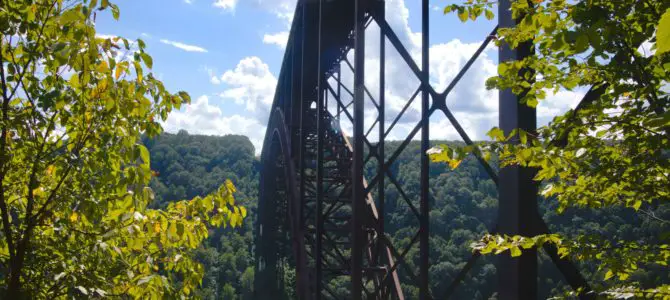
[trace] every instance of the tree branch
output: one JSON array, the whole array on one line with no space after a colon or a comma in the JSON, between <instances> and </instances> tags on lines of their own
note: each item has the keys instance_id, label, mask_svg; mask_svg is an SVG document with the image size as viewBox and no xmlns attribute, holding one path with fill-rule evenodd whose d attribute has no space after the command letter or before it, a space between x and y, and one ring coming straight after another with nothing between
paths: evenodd
<instances>
[{"instance_id":1,"label":"tree branch","mask_svg":"<svg viewBox=\"0 0 670 300\"><path fill-rule=\"evenodd\" d=\"M34 48L24 67L17 78L17 83L8 97L7 93L6 82L4 82L4 63L2 67L3 69L3 121L0 148L2 151L2 156L0 160L0 193L2 196L0 203L1 208L6 211L6 204L4 200L4 177L6 173L6 165L7 161L6 150L6 139L9 120L8 116L9 106L9 102L13 97L18 89L33 60L37 57L37 50L44 35L44 29L58 0L54 0L47 10L39 30L37 36ZM32 228L28 213L26 215L27 228L24 232L24 235L18 248L14 248L13 260L11 260L8 284L7 289L7 296L10 298L20 298L20 282L25 253L28 247ZM35 178L36 164L38 160L35 160L31 177L31 183L36 182ZM29 192L29 201L28 208L32 211L32 193L32 189Z\"/></svg>"},{"instance_id":2,"label":"tree branch","mask_svg":"<svg viewBox=\"0 0 670 300\"><path fill-rule=\"evenodd\" d=\"M649 211L643 210L642 209L638 211L644 214L653 219L654 219L663 223L670 223L670 221L660 218L657 216L656 216L654 212L650 210Z\"/></svg>"},{"instance_id":3,"label":"tree branch","mask_svg":"<svg viewBox=\"0 0 670 300\"><path fill-rule=\"evenodd\" d=\"M9 221L9 214L5 198L4 178L6 173L7 154L6 145L9 118L8 117L10 97L7 94L6 76L4 70L4 56L0 68L0 76L2 84L2 95L3 99L2 108L2 128L0 136L0 211L2 214L3 231L7 241L10 259L10 266L14 259L15 251L12 233ZM0 40L0 47L1 47L3 40Z\"/></svg>"}]
</instances>

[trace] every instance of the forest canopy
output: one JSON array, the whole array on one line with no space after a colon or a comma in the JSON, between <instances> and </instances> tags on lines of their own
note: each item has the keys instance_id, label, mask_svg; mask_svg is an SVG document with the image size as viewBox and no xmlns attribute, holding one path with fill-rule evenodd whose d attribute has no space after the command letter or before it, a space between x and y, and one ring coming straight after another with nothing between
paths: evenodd
<instances>
[{"instance_id":1,"label":"forest canopy","mask_svg":"<svg viewBox=\"0 0 670 300\"><path fill-rule=\"evenodd\" d=\"M238 188L238 201L249 209L248 218L241 227L215 230L205 244L196 250L196 259L203 264L205 271L202 289L196 293L205 299L252 299L254 258L252 252L253 246L252 225L256 217L258 187L259 161L254 155L254 148L246 137L233 135L220 137L192 135L183 131L177 134L165 134L145 142L152 155L152 169L160 170L160 175L151 180L158 200L165 203L184 196L171 192L177 190L187 193L209 193L206 186L191 185L192 180L206 183L228 175ZM479 240L497 219L497 189L477 160L469 156L454 171L447 165L431 164L430 175L431 206L430 273L433 292L443 293L447 285L456 275L472 252L471 244ZM598 210L585 209L570 209L560 214L556 212L557 205L553 199L538 198L542 215L553 232L567 235L596 234L613 240L640 239L655 241L669 238L662 235L668 230L668 224L642 213L614 206ZM396 245L403 246L410 242L418 226L411 210L391 183L386 183L386 229ZM497 285L495 259L484 257L456 290L455 299L494 299ZM406 150L402 151L392 171L410 199L419 199L420 142L411 142ZM539 297L544 298L559 295L569 290L561 275L548 257L542 254L539 259L539 272L543 275L539 283ZM628 278L647 288L670 283L670 274L664 266L651 266L647 268L639 267ZM579 262L579 268L590 283L605 287L613 286L618 278L604 280L606 270L598 270L598 265L588 261ZM406 297L413 299L418 297L418 290L409 275L401 272ZM670 208L665 204L653 210L660 219L670 219ZM419 264L418 249L412 249L408 255L408 261L413 267ZM454 147L463 144L433 140L432 145L448 144ZM399 146L400 142L387 142L387 148L391 152ZM370 164L366 170L371 175L377 166ZM347 288L347 282L342 282L342 288Z\"/></svg>"}]
</instances>

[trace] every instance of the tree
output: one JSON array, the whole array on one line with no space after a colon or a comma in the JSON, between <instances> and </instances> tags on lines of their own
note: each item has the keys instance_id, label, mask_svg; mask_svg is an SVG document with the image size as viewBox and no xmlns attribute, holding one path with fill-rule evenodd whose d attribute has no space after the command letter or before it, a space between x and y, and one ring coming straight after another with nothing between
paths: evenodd
<instances>
[{"instance_id":1,"label":"tree","mask_svg":"<svg viewBox=\"0 0 670 300\"><path fill-rule=\"evenodd\" d=\"M7 299L72 297L77 296L98 297L114 295L138 298L159 298L171 295L187 295L200 284L203 272L202 266L191 259L189 254L208 234L208 227L240 225L247 212L234 201L235 186L229 180L209 196L171 203L163 210L147 209L154 196L148 184L152 176L149 152L140 139L141 134L152 138L162 131L159 120L166 120L168 112L191 100L186 92L172 94L150 72L153 63L142 40L130 41L119 37L109 38L96 36L94 22L97 14L110 11L116 20L119 16L119 8L107 0L15 0L0 3L2 105L0 109L0 215L2 222L0 245L0 286Z\"/></svg>"},{"instance_id":2,"label":"tree","mask_svg":"<svg viewBox=\"0 0 670 300\"><path fill-rule=\"evenodd\" d=\"M668 209L670 197L670 103L668 92L670 73L669 35L670 29L670 1L551 0L512 0L512 14L518 21L516 28L499 28L496 38L497 46L505 43L513 48L532 47L532 55L521 60L503 63L498 66L498 74L487 81L488 88L509 89L521 97L521 102L533 107L545 99L547 93L578 89L587 90L584 99L575 109L570 110L534 132L515 131L508 134L495 127L489 133L494 142L459 148L439 147L430 152L434 161L445 161L455 168L468 152L490 158L492 153L499 157L501 165L519 165L537 169L535 180L543 183L541 195L555 201L557 213L578 208L603 209L609 207L621 207L638 212L655 225L658 232L652 236L629 239L608 239L596 234L565 235L560 234L531 237L498 237L487 235L472 247L482 253L511 253L514 257L526 249L548 243L557 244L560 254L579 260L595 262L605 278L607 287L600 290L604 295L616 297L628 293L636 295L670 295L670 285L647 287L628 278L638 269L662 267L666 270L670 258ZM494 17L491 9L496 1L472 0L462 5L455 4L446 7L445 13L456 12L462 21L475 20L483 14L490 19Z\"/></svg>"}]
</instances>

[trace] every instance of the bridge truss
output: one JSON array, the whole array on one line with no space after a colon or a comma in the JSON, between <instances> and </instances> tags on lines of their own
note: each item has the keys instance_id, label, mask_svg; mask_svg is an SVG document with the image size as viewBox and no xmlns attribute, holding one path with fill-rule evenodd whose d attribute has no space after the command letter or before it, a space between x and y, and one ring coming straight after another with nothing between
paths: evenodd
<instances>
[{"instance_id":1,"label":"bridge truss","mask_svg":"<svg viewBox=\"0 0 670 300\"><path fill-rule=\"evenodd\" d=\"M499 1L498 24L444 91L437 91L429 83L428 0L422 0L422 40L421 63L417 64L386 20L384 0L298 0L281 69L261 157L260 197L255 235L256 268L255 293L256 299L279 299L283 297L303 299L405 299L400 272L419 288L420 299L448 299L473 267L479 255L473 254L445 291L431 291L429 283L429 262L429 161L425 153L429 147L429 120L432 115L443 113L467 145L473 143L447 105L446 98L491 41L498 28L514 26L507 0ZM498 187L499 209L497 225L488 230L493 233L531 235L547 233L548 229L537 210L537 186L532 180L534 170L518 167L508 167L496 172L485 160L477 158ZM497 268L500 299L535 299L537 292L537 260L535 251L526 251L518 258L500 256ZM385 63L387 42L399 54L420 84L393 121L386 115L385 87ZM396 246L384 231L385 185L390 183L395 187L413 213L418 228L408 245ZM421 139L420 199L409 199L390 168L401 153L416 137ZM531 132L536 128L535 110L519 103L517 96L507 89L499 92L499 127L508 133L516 127ZM375 95L365 84L365 29L373 22L379 27L379 74L379 91ZM392 153L385 153L385 140L415 100L421 104L421 118ZM588 284L571 263L558 257L555 247L546 246L545 250L572 288L584 291L580 298L592 298ZM529 54L532 44L515 50L502 46L499 50L499 61L520 59ZM342 77L343 70L353 72L353 88L348 88ZM406 261L412 248L419 248L419 264ZM353 129L353 136L349 137L341 130L345 123ZM365 167L374 170L370 178L363 177Z\"/></svg>"}]
</instances>

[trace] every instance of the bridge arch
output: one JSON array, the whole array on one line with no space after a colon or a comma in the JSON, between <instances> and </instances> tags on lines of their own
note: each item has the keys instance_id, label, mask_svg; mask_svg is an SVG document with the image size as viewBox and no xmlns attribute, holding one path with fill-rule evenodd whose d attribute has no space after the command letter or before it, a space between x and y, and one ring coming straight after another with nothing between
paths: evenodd
<instances>
[{"instance_id":1,"label":"bridge arch","mask_svg":"<svg viewBox=\"0 0 670 300\"><path fill-rule=\"evenodd\" d=\"M261 158L260 182L262 187L259 192L258 217L256 224L256 279L255 299L282 299L281 297L290 295L302 299L308 298L306 294L308 287L299 286L308 280L298 280L298 276L305 278L309 276L305 258L306 254L301 224L299 224L300 206L296 168L290 154L289 138L283 112L278 108L272 112L265 141L265 146ZM287 272L295 275L295 278L284 278ZM286 286L287 281L295 282L293 286ZM292 268L286 271L286 267Z\"/></svg>"}]
</instances>

